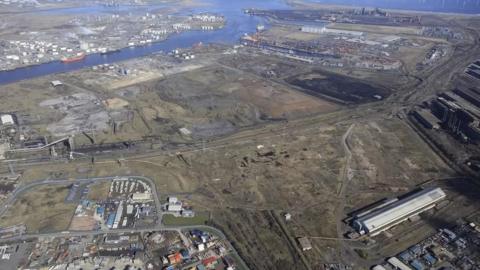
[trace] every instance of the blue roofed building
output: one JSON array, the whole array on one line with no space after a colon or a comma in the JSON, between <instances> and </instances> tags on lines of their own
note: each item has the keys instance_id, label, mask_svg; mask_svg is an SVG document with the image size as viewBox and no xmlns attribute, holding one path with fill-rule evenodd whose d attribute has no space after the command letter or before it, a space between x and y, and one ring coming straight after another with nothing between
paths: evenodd
<instances>
[{"instance_id":1,"label":"blue roofed building","mask_svg":"<svg viewBox=\"0 0 480 270\"><path fill-rule=\"evenodd\" d=\"M437 261L437 260L432 254L428 253L427 252L424 256L423 254L423 258L427 263L427 264L431 266L432 266L433 264L434 266Z\"/></svg>"},{"instance_id":2,"label":"blue roofed building","mask_svg":"<svg viewBox=\"0 0 480 270\"><path fill-rule=\"evenodd\" d=\"M420 245L415 245L411 247L410 246L409 250L413 255L418 256L422 253L422 249Z\"/></svg>"},{"instance_id":3,"label":"blue roofed building","mask_svg":"<svg viewBox=\"0 0 480 270\"><path fill-rule=\"evenodd\" d=\"M407 263L413 259L413 258L412 254L408 251L403 251L403 252L398 255L398 256L402 261Z\"/></svg>"},{"instance_id":4,"label":"blue roofed building","mask_svg":"<svg viewBox=\"0 0 480 270\"><path fill-rule=\"evenodd\" d=\"M200 237L205 234L204 233L204 232L200 230L196 229L192 230L190 232L191 235L196 237Z\"/></svg>"},{"instance_id":5,"label":"blue roofed building","mask_svg":"<svg viewBox=\"0 0 480 270\"><path fill-rule=\"evenodd\" d=\"M188 250L187 249L183 249L179 251L181 252L180 253L183 259L187 259L190 258L190 255Z\"/></svg>"},{"instance_id":6,"label":"blue roofed building","mask_svg":"<svg viewBox=\"0 0 480 270\"><path fill-rule=\"evenodd\" d=\"M425 268L425 267L418 259L416 259L414 260L409 264L416 270L424 270Z\"/></svg>"},{"instance_id":7,"label":"blue roofed building","mask_svg":"<svg viewBox=\"0 0 480 270\"><path fill-rule=\"evenodd\" d=\"M109 214L106 225L108 226L106 227L112 228L115 220L115 215L116 217L115 213L110 213L112 214Z\"/></svg>"},{"instance_id":8,"label":"blue roofed building","mask_svg":"<svg viewBox=\"0 0 480 270\"><path fill-rule=\"evenodd\" d=\"M86 208L90 206L90 201L88 200L82 200L81 202L82 206Z\"/></svg>"},{"instance_id":9,"label":"blue roofed building","mask_svg":"<svg viewBox=\"0 0 480 270\"><path fill-rule=\"evenodd\" d=\"M101 217L102 217L104 216L105 208L106 207L100 206L98 208L97 206L96 213L97 215Z\"/></svg>"}]
</instances>

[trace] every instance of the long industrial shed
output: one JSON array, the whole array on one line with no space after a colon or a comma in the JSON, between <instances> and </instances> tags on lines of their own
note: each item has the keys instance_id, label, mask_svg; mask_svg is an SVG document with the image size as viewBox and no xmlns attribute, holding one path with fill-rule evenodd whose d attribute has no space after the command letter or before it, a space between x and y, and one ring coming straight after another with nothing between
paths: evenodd
<instances>
[{"instance_id":1,"label":"long industrial shed","mask_svg":"<svg viewBox=\"0 0 480 270\"><path fill-rule=\"evenodd\" d=\"M438 202L446 197L445 192L440 188L426 188L398 200L391 200L389 204L385 204L381 207L364 215L360 214L355 217L351 225L361 234L369 234L374 236L402 222L415 215L417 215L425 211L434 207Z\"/></svg>"}]
</instances>

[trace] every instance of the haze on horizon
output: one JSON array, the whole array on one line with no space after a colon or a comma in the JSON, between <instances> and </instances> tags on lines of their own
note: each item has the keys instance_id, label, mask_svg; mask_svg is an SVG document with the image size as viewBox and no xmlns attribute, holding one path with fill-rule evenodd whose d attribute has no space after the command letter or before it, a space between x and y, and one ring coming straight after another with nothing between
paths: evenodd
<instances>
[{"instance_id":1,"label":"haze on horizon","mask_svg":"<svg viewBox=\"0 0 480 270\"><path fill-rule=\"evenodd\" d=\"M480 13L480 0L465 0L461 1L453 0L308 0L306 1L327 4L334 4L358 6L363 6L383 8L403 9L410 10L444 12L476 14Z\"/></svg>"}]
</instances>

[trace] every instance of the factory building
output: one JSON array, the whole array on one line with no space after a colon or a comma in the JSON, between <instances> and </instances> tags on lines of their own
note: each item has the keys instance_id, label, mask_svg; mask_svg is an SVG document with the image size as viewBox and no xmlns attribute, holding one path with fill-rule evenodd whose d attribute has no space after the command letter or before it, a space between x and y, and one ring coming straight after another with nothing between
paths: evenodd
<instances>
[{"instance_id":1,"label":"factory building","mask_svg":"<svg viewBox=\"0 0 480 270\"><path fill-rule=\"evenodd\" d=\"M143 203L152 201L152 198L151 193L147 192L143 192L145 193L133 193L131 196L132 201L135 202L139 203Z\"/></svg>"},{"instance_id":2,"label":"factory building","mask_svg":"<svg viewBox=\"0 0 480 270\"><path fill-rule=\"evenodd\" d=\"M396 257L392 257L388 259L387 262L395 268L393 269L406 270L411 270L411 268L403 263L397 258Z\"/></svg>"},{"instance_id":3,"label":"factory building","mask_svg":"<svg viewBox=\"0 0 480 270\"><path fill-rule=\"evenodd\" d=\"M113 229L117 229L120 223L122 217L123 211L123 202L120 202L120 204L118 206L114 220L112 227Z\"/></svg>"},{"instance_id":4,"label":"factory building","mask_svg":"<svg viewBox=\"0 0 480 270\"><path fill-rule=\"evenodd\" d=\"M115 213L111 213L110 215L109 213L106 223L107 227L111 229L113 227L115 219Z\"/></svg>"},{"instance_id":5,"label":"factory building","mask_svg":"<svg viewBox=\"0 0 480 270\"><path fill-rule=\"evenodd\" d=\"M55 81L51 81L51 85L54 87L62 86L64 84L62 82L58 80L53 80Z\"/></svg>"},{"instance_id":6,"label":"factory building","mask_svg":"<svg viewBox=\"0 0 480 270\"><path fill-rule=\"evenodd\" d=\"M439 129L440 127L439 123L439 119L433 115L430 111L422 109L420 109L412 112L413 116L425 127L429 129Z\"/></svg>"},{"instance_id":7,"label":"factory building","mask_svg":"<svg viewBox=\"0 0 480 270\"><path fill-rule=\"evenodd\" d=\"M176 197L171 197L173 196L169 197L168 198L168 202L166 205L166 210L170 212L181 212L183 209L183 205L181 201Z\"/></svg>"},{"instance_id":8,"label":"factory building","mask_svg":"<svg viewBox=\"0 0 480 270\"><path fill-rule=\"evenodd\" d=\"M462 88L463 89L457 88L453 90L454 93L461 97L470 102L474 105L478 107L480 107L480 93L477 92L479 91L473 88L468 89Z\"/></svg>"},{"instance_id":9,"label":"factory building","mask_svg":"<svg viewBox=\"0 0 480 270\"><path fill-rule=\"evenodd\" d=\"M372 211L365 211L355 216L352 222L352 225L355 230L362 235L367 234L374 236L406 220L411 217L419 214L434 207L438 202L447 196L441 188L427 188L404 197L397 200L390 200L389 203L383 204L382 207L377 208Z\"/></svg>"},{"instance_id":10,"label":"factory building","mask_svg":"<svg viewBox=\"0 0 480 270\"><path fill-rule=\"evenodd\" d=\"M364 33L359 31L342 30L336 29L331 29L326 27L322 27L305 25L301 27L301 31L307 33L324 34L341 35L354 36L359 37L364 35Z\"/></svg>"},{"instance_id":11,"label":"factory building","mask_svg":"<svg viewBox=\"0 0 480 270\"><path fill-rule=\"evenodd\" d=\"M432 113L440 119L442 123L442 125L452 132L466 141L470 139L476 141L480 139L480 130L478 122L473 114L465 109L463 106L461 106L456 102L448 100L443 97L439 97L431 102L431 107Z\"/></svg>"},{"instance_id":12,"label":"factory building","mask_svg":"<svg viewBox=\"0 0 480 270\"><path fill-rule=\"evenodd\" d=\"M14 125L15 123L15 122L12 115L8 114L4 114L0 116L0 119L1 125Z\"/></svg>"}]
</instances>

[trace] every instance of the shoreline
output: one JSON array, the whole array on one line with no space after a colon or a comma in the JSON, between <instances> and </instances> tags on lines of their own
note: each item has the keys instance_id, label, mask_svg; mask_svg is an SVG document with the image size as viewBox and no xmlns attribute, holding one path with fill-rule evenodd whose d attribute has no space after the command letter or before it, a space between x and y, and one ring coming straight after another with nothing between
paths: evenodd
<instances>
[{"instance_id":1,"label":"shoreline","mask_svg":"<svg viewBox=\"0 0 480 270\"><path fill-rule=\"evenodd\" d=\"M0 15L5 15L12 14L10 15L26 14L40 12L49 12L62 10L73 9L78 9L92 7L105 7L106 9L110 8L114 11L116 7L113 6L109 7L93 2L91 3L82 4L74 5L67 5L53 6L49 5L37 7L29 8L25 10L21 10L15 11L15 9L23 9L21 8L12 8L8 11L0 11ZM199 0L182 0L178 2L172 0L168 1L163 1L156 3L132 4L120 4L121 7L137 8L148 7L159 7L163 6L166 7L170 7L174 6L177 8L184 8L200 6L203 4L197 1Z\"/></svg>"},{"instance_id":2,"label":"shoreline","mask_svg":"<svg viewBox=\"0 0 480 270\"><path fill-rule=\"evenodd\" d=\"M226 18L224 21L212 23L211 25L212 29L204 29L201 27L201 23L192 24L190 29L179 29L168 31L164 34L160 35L158 39L142 41L135 41L135 44L111 44L113 43L102 45L107 50L103 51L99 49L95 51L82 50L74 52L76 54L83 53L86 57L99 56L104 56L122 52L129 49L132 50L158 45L160 43L165 42L178 35L181 35L190 32L214 32L223 29L227 24ZM45 61L26 63L18 63L9 67L0 69L0 73L6 73L21 69L27 69L32 67L54 63L62 63L62 55L54 56L45 57ZM84 59L71 63L63 63L66 65L84 61L89 59ZM188 17L185 15L178 15L179 20ZM190 3L192 0L184 0ZM184 8L177 7L177 9L182 9ZM148 7L152 7L150 4Z\"/></svg>"},{"instance_id":3,"label":"shoreline","mask_svg":"<svg viewBox=\"0 0 480 270\"><path fill-rule=\"evenodd\" d=\"M195 29L193 30L185 31L177 33L173 33L169 35L165 38L161 40L157 40L147 44L138 45L132 46L128 46L110 50L104 53L103 52L89 53L90 54L85 53L85 58L79 61L68 63L64 63L61 59L57 60L40 63L35 63L30 65L24 66L20 66L12 69L8 69L0 70L0 74L5 73L14 72L20 70L27 70L34 67L44 65L52 64L57 63L67 65L73 65L79 63L85 62L88 57L97 56L107 56L113 54L120 53L123 51L128 49L133 50L141 48L150 47L167 41L174 36L183 34L191 32L202 31L202 30ZM106 62L109 64L115 63L119 63L133 59L145 57L146 56L140 56L136 57L118 61ZM165 54L169 52L167 52L160 50L150 54L156 54L160 53ZM6 85L17 82L17 81L6 83L0 81L0 85ZM81 69L86 68L90 68L97 65L83 66ZM212 31L217 31L223 28L219 28ZM183 46L178 48L184 48ZM69 70L64 72L70 72ZM62 71L57 73L63 73Z\"/></svg>"},{"instance_id":4,"label":"shoreline","mask_svg":"<svg viewBox=\"0 0 480 270\"><path fill-rule=\"evenodd\" d=\"M353 9L366 8L373 9L378 7L367 6L369 5L363 6L343 4L328 4L312 2L308 2L303 0L285 0L286 3L294 8L304 9L311 8L326 8L343 10L348 9ZM472 17L476 17L480 16L480 12L478 13L461 13L455 12L433 11L428 11L405 9L379 8L382 10L392 13L401 13L399 14L409 13L429 15L444 15L451 16Z\"/></svg>"},{"instance_id":5,"label":"shoreline","mask_svg":"<svg viewBox=\"0 0 480 270\"><path fill-rule=\"evenodd\" d=\"M66 65L70 64L74 64L78 62L82 62L84 61L90 56L96 55L105 56L112 54L121 52L122 50L129 49L134 49L142 47L146 47L154 45L155 43L159 43L164 42L176 34L181 34L185 32L181 32L179 33L173 33L169 35L163 39L154 41L149 43L140 45L128 46L117 48L113 48L110 50L105 51L107 52L98 52L88 53L84 52L85 58L81 60L69 63L64 62L60 59L38 63L34 63L29 65L24 66L20 66L10 69L0 69L0 73L5 72L10 72L21 69L27 69L31 67L47 64L54 63L62 63ZM198 30L194 30L192 31L196 31ZM0 85L2 85L1 81Z\"/></svg>"}]
</instances>

